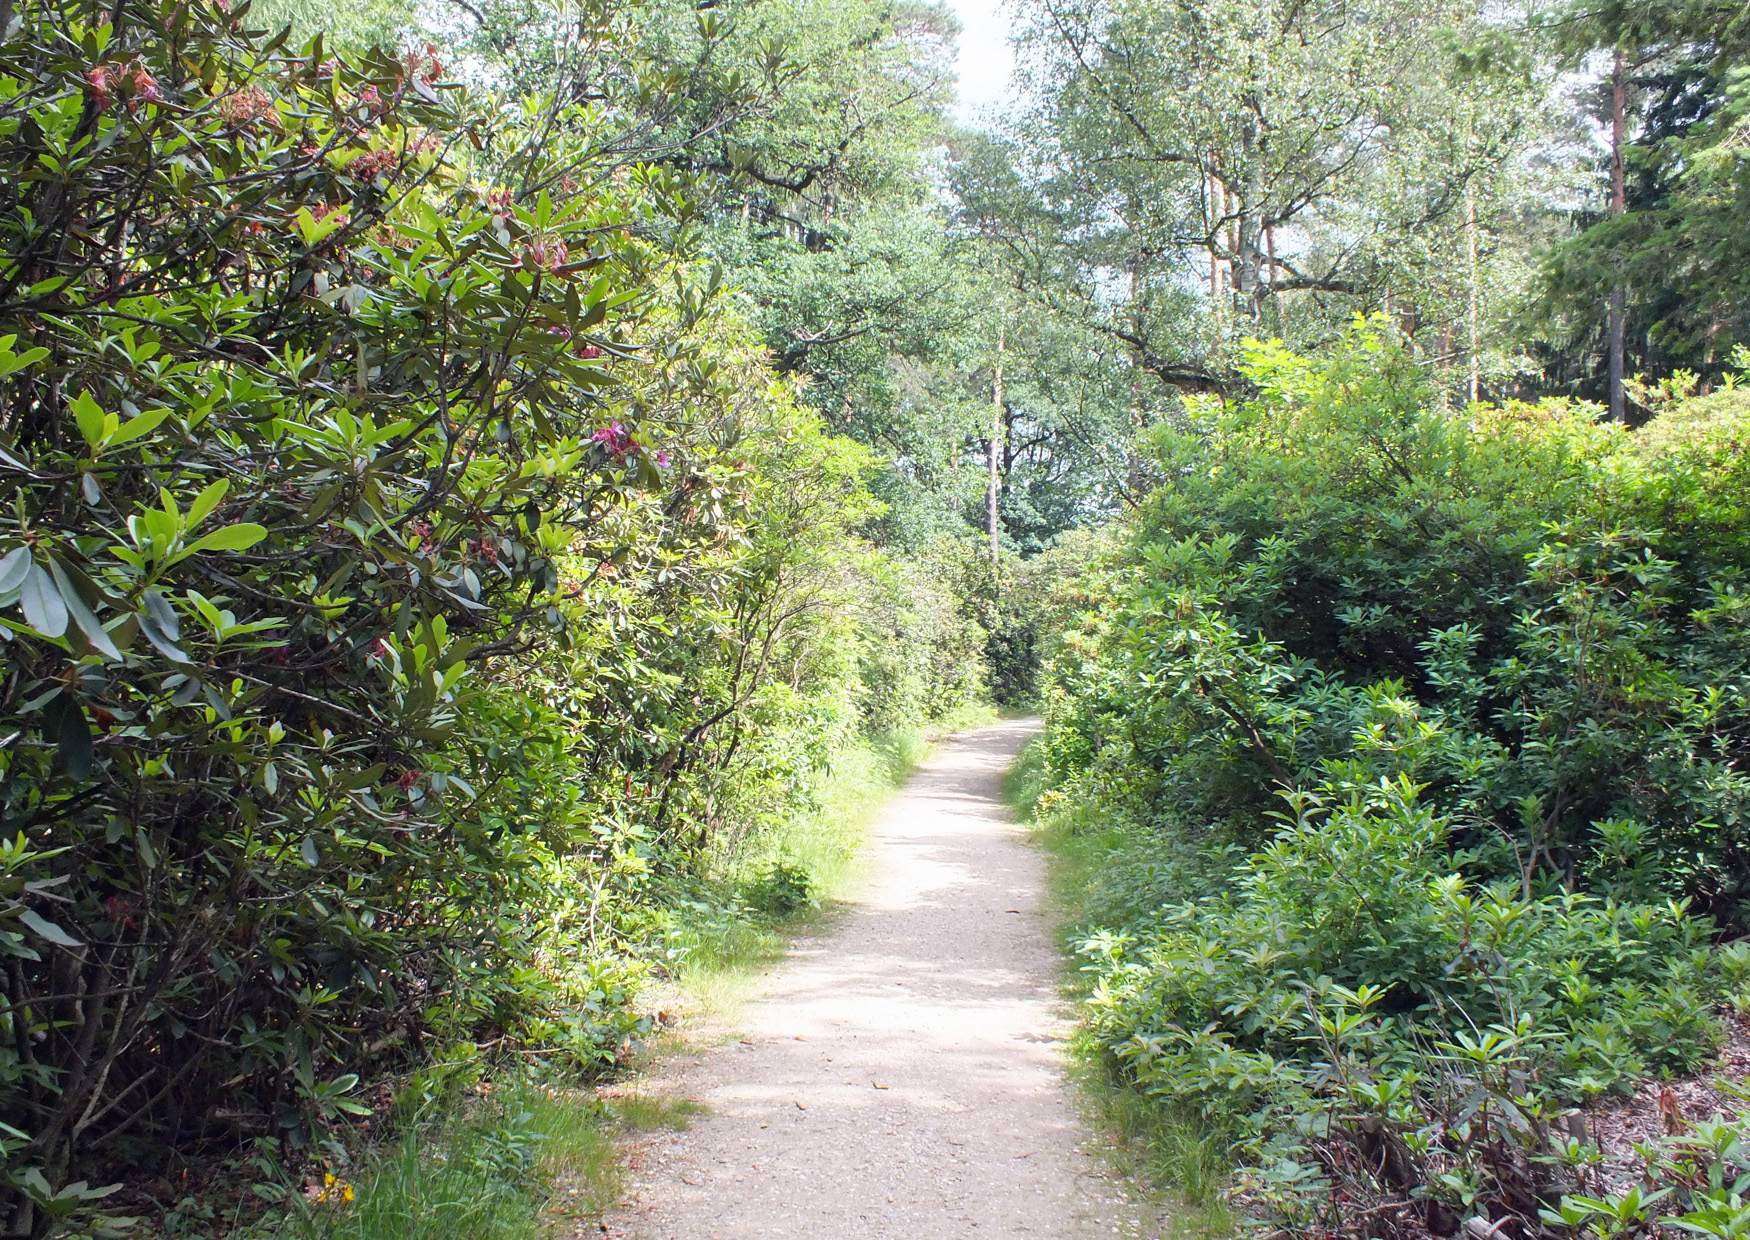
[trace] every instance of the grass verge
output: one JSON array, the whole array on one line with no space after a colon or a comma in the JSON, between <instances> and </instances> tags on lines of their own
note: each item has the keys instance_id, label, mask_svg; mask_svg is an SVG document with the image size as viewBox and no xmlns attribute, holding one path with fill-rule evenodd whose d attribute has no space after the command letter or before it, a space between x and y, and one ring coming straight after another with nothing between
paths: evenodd
<instances>
[{"instance_id":1,"label":"grass verge","mask_svg":"<svg viewBox=\"0 0 1750 1240\"><path fill-rule=\"evenodd\" d=\"M1166 1208L1172 1234L1188 1240L1207 1240L1234 1235L1236 1223L1223 1198L1233 1171L1219 1140L1118 1078L1098 1049L1078 1034L1071 1041L1072 1076L1091 1119L1112 1139L1107 1150L1113 1169ZM1114 871L1140 871L1152 865L1143 841L1068 805L1042 815L1037 811L1045 786L1044 751L1037 739L1027 745L1004 778L1004 796L1019 820L1029 824L1049 859L1050 891L1066 959L1065 988L1078 1006L1088 995L1087 983L1074 965L1074 942L1084 932L1111 921L1109 879Z\"/></svg>"},{"instance_id":2,"label":"grass verge","mask_svg":"<svg viewBox=\"0 0 1750 1240\"><path fill-rule=\"evenodd\" d=\"M550 1235L555 1215L599 1212L618 1196L620 1171L612 1133L616 1123L610 1104L585 1091L547 1089L530 1082L514 1081L408 1122L397 1139L371 1150L342 1177L307 1186L276 1224L249 1230L250 1240L537 1240Z\"/></svg>"}]
</instances>

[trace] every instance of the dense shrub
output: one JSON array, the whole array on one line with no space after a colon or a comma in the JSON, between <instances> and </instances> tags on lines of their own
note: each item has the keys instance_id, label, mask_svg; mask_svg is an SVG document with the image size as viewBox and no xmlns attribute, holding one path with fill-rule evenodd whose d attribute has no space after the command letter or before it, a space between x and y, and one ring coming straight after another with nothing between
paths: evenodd
<instances>
[{"instance_id":1,"label":"dense shrub","mask_svg":"<svg viewBox=\"0 0 1750 1240\"><path fill-rule=\"evenodd\" d=\"M1196 407L1187 425L1158 439L1164 483L1145 506L1131 544L1091 577L1094 605L1059 641L1048 687L1047 804L1126 823L1124 854L1156 857L1158 866L1125 868L1136 889L1110 901L1117 922L1089 929L1091 1034L1127 1081L1223 1132L1247 1167L1253 1207L1307 1230L1450 1231L1473 1213L1531 1230L1576 1178L1564 1111L1647 1073L1693 1070L1719 1045L1715 1009L1727 993L1709 945L1744 917L1750 670L1741 585L1750 557L1744 501L1750 405L1737 391L1673 407L1640 432L1596 423L1592 410L1560 404L1452 411L1433 399L1410 356L1367 325L1321 362L1260 344L1251 351L1252 399Z\"/></svg>"},{"instance_id":2,"label":"dense shrub","mask_svg":"<svg viewBox=\"0 0 1750 1240\"><path fill-rule=\"evenodd\" d=\"M749 836L796 806L837 747L862 727L951 707L983 682L978 662L930 626L889 629L850 607L869 579L912 571L855 548L868 458L801 409L686 249L687 187L591 141L602 119L592 107L464 99L431 51L350 61L258 42L224 6L62 2L23 8L0 40L0 591L0 808L7 837L0 849L0 1145L10 1234L96 1227L105 1183L262 1140L281 1155L330 1141L385 1110L392 1086L432 1062L471 1062L484 1044L532 1048L553 1068L589 1072L622 1058L644 1025L632 1008L654 879ZM876 667L905 668L905 692L891 695Z\"/></svg>"},{"instance_id":3,"label":"dense shrub","mask_svg":"<svg viewBox=\"0 0 1750 1240\"><path fill-rule=\"evenodd\" d=\"M976 553L970 542L945 539L932 545L914 561L883 557L858 609L863 626L877 639L861 647L862 711L878 728L890 729L912 719L942 715L958 704L983 695L988 687L984 654L987 633L977 614L978 573L967 569Z\"/></svg>"}]
</instances>

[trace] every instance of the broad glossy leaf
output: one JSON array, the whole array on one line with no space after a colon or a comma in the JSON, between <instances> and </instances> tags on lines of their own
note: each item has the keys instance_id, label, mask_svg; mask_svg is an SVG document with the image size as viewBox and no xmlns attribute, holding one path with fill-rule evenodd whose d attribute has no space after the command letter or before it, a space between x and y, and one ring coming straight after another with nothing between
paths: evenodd
<instances>
[{"instance_id":1,"label":"broad glossy leaf","mask_svg":"<svg viewBox=\"0 0 1750 1240\"><path fill-rule=\"evenodd\" d=\"M68 775L75 779L82 780L90 776L93 759L93 740L89 725L78 702L65 692L61 692L45 712L45 721L52 729L61 762Z\"/></svg>"},{"instance_id":2,"label":"broad glossy leaf","mask_svg":"<svg viewBox=\"0 0 1750 1240\"><path fill-rule=\"evenodd\" d=\"M186 517L188 526L192 528L197 526L210 515L228 492L229 482L225 479L219 479L203 489L191 504Z\"/></svg>"},{"instance_id":3,"label":"broad glossy leaf","mask_svg":"<svg viewBox=\"0 0 1750 1240\"><path fill-rule=\"evenodd\" d=\"M106 414L87 390L70 402L70 407L80 432L89 447L94 448L100 446L103 440Z\"/></svg>"},{"instance_id":4,"label":"broad glossy leaf","mask_svg":"<svg viewBox=\"0 0 1750 1240\"><path fill-rule=\"evenodd\" d=\"M210 532L187 546L187 554L211 551L244 551L254 546L267 536L267 531L264 526L254 523L239 523Z\"/></svg>"},{"instance_id":5,"label":"broad glossy leaf","mask_svg":"<svg viewBox=\"0 0 1750 1240\"><path fill-rule=\"evenodd\" d=\"M62 600L78 631L94 651L108 658L120 661L122 655L99 618L85 602L75 584L59 563L50 559L50 571Z\"/></svg>"},{"instance_id":6,"label":"broad glossy leaf","mask_svg":"<svg viewBox=\"0 0 1750 1240\"><path fill-rule=\"evenodd\" d=\"M19 921L39 937L58 946L68 948L78 948L84 945L73 937L57 924L44 918L32 910L26 909L18 913Z\"/></svg>"},{"instance_id":7,"label":"broad glossy leaf","mask_svg":"<svg viewBox=\"0 0 1750 1240\"><path fill-rule=\"evenodd\" d=\"M20 603L27 624L39 633L50 638L61 637L66 633L68 624L68 610L50 573L33 563L21 587Z\"/></svg>"},{"instance_id":8,"label":"broad glossy leaf","mask_svg":"<svg viewBox=\"0 0 1750 1240\"><path fill-rule=\"evenodd\" d=\"M0 558L0 593L10 592L22 584L34 564L28 547L18 547Z\"/></svg>"}]
</instances>

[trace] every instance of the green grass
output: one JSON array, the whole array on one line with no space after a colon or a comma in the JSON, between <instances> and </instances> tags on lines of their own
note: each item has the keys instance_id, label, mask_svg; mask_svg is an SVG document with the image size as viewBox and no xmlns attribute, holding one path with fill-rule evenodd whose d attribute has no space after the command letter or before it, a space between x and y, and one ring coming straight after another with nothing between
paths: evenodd
<instances>
[{"instance_id":1,"label":"green grass","mask_svg":"<svg viewBox=\"0 0 1750 1240\"><path fill-rule=\"evenodd\" d=\"M1071 1041L1073 1074L1090 1117L1114 1139L1107 1150L1114 1168L1168 1208L1173 1234L1189 1240L1210 1240L1235 1234L1236 1223L1222 1196L1231 1183L1232 1168L1219 1138L1115 1077L1096 1046L1078 1036ZM1112 873L1147 865L1146 845L1134 834L1100 820L1083 806L1058 806L1041 819L1036 812L1045 783L1043 746L1029 743L1004 778L1004 796L1021 821L1033 823L1035 837L1049 857L1051 895L1066 953L1065 988L1078 1003L1086 996L1086 982L1074 966L1071 945L1079 930L1102 923L1112 911L1108 881Z\"/></svg>"},{"instance_id":2,"label":"green grass","mask_svg":"<svg viewBox=\"0 0 1750 1240\"><path fill-rule=\"evenodd\" d=\"M1038 801L1044 790L1046 773L1043 747L1036 738L1026 745L1003 776L1002 795L1018 819L1023 822L1032 821Z\"/></svg>"},{"instance_id":3,"label":"green grass","mask_svg":"<svg viewBox=\"0 0 1750 1240\"><path fill-rule=\"evenodd\" d=\"M544 1240L569 1231L568 1223L597 1218L619 1198L624 1177L619 1144L625 1135L685 1127L702 1108L697 1103L642 1093L634 1087L597 1091L549 1089L530 1082L505 1083L486 1096L452 1102L429 1119L408 1124L397 1140L372 1149L354 1168L338 1168L333 1185L310 1185L309 1190L327 1190L325 1202L294 1197L285 1216L275 1224L246 1231L247 1240Z\"/></svg>"},{"instance_id":4,"label":"green grass","mask_svg":"<svg viewBox=\"0 0 1750 1240\"><path fill-rule=\"evenodd\" d=\"M640 1134L664 1130L683 1130L690 1126L692 1118L703 1113L706 1107L692 1100L645 1093L636 1088L604 1091L603 1096L616 1118L621 1131Z\"/></svg>"},{"instance_id":5,"label":"green grass","mask_svg":"<svg viewBox=\"0 0 1750 1240\"><path fill-rule=\"evenodd\" d=\"M288 1218L246 1233L256 1240L542 1240L555 1214L592 1215L613 1202L619 1193L621 1171L615 1144L616 1119L612 1109L583 1092L548 1089L518 1081L406 1125L398 1139L369 1151L356 1166L336 1168L332 1185L312 1185L305 1191L326 1190L326 1201L293 1197Z\"/></svg>"}]
</instances>

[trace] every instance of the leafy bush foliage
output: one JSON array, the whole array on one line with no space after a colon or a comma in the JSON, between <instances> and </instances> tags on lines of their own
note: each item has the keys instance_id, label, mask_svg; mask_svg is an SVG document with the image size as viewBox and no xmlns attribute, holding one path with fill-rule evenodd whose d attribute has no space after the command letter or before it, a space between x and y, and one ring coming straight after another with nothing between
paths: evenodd
<instances>
[{"instance_id":1,"label":"leafy bush foliage","mask_svg":"<svg viewBox=\"0 0 1750 1240\"><path fill-rule=\"evenodd\" d=\"M470 100L446 83L434 51L346 60L257 41L225 7L63 1L27 8L0 44L0 633L0 806L7 837L0 849L0 1144L11 1233L35 1236L100 1226L107 1179L162 1167L166 1151L312 1150L385 1110L373 1085L489 1044L534 1047L553 1070L592 1072L624 1058L646 1024L633 1008L658 877L751 837L798 804L837 749L860 729L953 707L983 684L978 658L947 619L887 626L850 602L911 571L856 543L870 459L802 409L686 246L692 199L675 173L623 162L594 140L596 106ZM915 601L885 585L894 612Z\"/></svg>"},{"instance_id":2,"label":"leafy bush foliage","mask_svg":"<svg viewBox=\"0 0 1750 1240\"><path fill-rule=\"evenodd\" d=\"M1124 856L1101 898L1111 919L1088 930L1090 1034L1134 1086L1224 1132L1243 1166L1250 1205L1299 1231L1448 1234L1475 1214L1535 1232L1584 1156L1565 1127L1568 1109L1649 1073L1694 1070L1721 1041L1715 1013L1732 967L1711 940L1744 917L1750 654L1744 631L1746 401L1735 391L1675 406L1641 432L1596 423L1592 410L1558 403L1451 411L1433 400L1412 360L1376 325L1362 324L1330 359L1314 362L1262 343L1250 349L1251 400L1197 406L1188 425L1157 440L1164 483L1148 502L1132 542L1090 579L1093 605L1062 637L1051 667L1044 809L1125 824Z\"/></svg>"}]
</instances>

